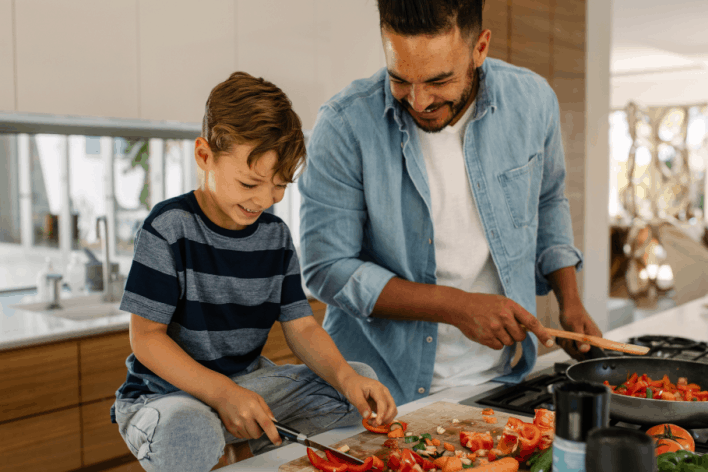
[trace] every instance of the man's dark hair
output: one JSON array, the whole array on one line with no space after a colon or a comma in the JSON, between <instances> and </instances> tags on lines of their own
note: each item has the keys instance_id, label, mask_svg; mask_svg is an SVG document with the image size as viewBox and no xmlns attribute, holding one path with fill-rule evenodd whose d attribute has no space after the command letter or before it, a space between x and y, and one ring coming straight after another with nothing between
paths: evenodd
<instances>
[{"instance_id":1,"label":"man's dark hair","mask_svg":"<svg viewBox=\"0 0 708 472\"><path fill-rule=\"evenodd\" d=\"M435 35L444 32L457 25L465 36L481 31L484 0L378 0L378 6L380 18L380 26L397 34L408 36L421 35Z\"/></svg>"}]
</instances>

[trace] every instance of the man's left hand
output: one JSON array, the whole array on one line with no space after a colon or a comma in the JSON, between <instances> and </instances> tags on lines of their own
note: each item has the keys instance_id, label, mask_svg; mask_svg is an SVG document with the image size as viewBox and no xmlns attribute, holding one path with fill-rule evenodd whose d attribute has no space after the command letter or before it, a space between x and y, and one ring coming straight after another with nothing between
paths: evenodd
<instances>
[{"instance_id":1,"label":"man's left hand","mask_svg":"<svg viewBox=\"0 0 708 472\"><path fill-rule=\"evenodd\" d=\"M564 330L579 333L601 337L602 333L582 304L577 304L561 310L560 315L560 323ZM567 339L557 339L557 343L573 358L577 360L585 360L584 354L590 350L590 345Z\"/></svg>"}]
</instances>

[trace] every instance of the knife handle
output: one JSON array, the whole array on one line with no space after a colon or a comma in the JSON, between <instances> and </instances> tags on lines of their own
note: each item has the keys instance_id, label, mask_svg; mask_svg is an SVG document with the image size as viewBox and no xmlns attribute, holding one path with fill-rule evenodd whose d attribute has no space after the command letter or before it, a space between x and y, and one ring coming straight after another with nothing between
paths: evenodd
<instances>
[{"instance_id":1,"label":"knife handle","mask_svg":"<svg viewBox=\"0 0 708 472\"><path fill-rule=\"evenodd\" d=\"M300 443L305 445L306 436L298 431L291 428L286 427L274 421L274 424L279 433L284 439Z\"/></svg>"}]
</instances>

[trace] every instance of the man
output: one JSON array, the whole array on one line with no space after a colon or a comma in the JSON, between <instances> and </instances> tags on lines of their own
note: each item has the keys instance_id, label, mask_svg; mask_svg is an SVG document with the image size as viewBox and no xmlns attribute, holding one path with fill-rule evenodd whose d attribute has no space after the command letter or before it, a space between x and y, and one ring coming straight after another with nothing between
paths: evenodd
<instances>
[{"instance_id":1,"label":"man","mask_svg":"<svg viewBox=\"0 0 708 472\"><path fill-rule=\"evenodd\" d=\"M565 170L557 98L545 80L531 71L487 58L492 31L482 29L482 0L378 0L381 32L387 67L368 79L356 81L322 106L308 146L309 164L300 181L303 271L308 288L329 306L324 325L347 360L370 364L399 405L452 386L473 385L490 380L513 383L521 381L534 367L538 340L551 347L553 341L535 317L535 297L553 290L560 304L560 322L565 330L597 335L602 334L582 305L574 273L582 266L582 254L574 247L568 201L564 195ZM569 354L579 359L590 346L558 341ZM521 361L511 367L517 341L523 345Z\"/></svg>"}]
</instances>

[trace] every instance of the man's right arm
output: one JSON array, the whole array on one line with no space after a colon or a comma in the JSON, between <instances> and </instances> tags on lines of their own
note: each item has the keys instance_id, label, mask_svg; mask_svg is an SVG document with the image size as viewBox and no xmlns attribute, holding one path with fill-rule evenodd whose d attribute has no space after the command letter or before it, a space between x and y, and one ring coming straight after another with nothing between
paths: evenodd
<instances>
[{"instance_id":1,"label":"man's right arm","mask_svg":"<svg viewBox=\"0 0 708 472\"><path fill-rule=\"evenodd\" d=\"M308 145L308 164L298 183L302 198L301 213L301 245L303 274L308 287L321 301L336 306L353 316L365 319L369 316L401 320L417 320L446 323L457 326L469 338L498 350L526 337L520 322L538 336L543 344L551 339L534 316L513 301L497 295L473 294L449 287L411 282L398 277L391 270L360 259L368 210L364 192L364 182L361 150L346 117L325 106L321 111Z\"/></svg>"}]
</instances>

